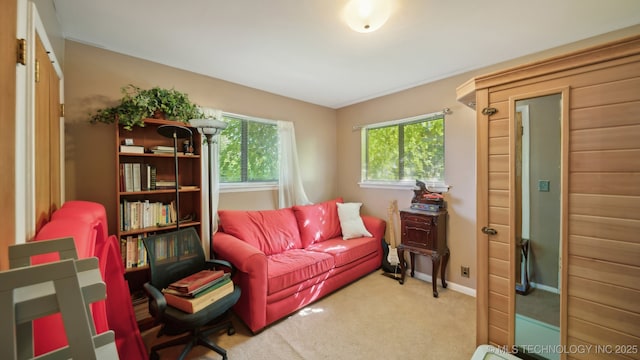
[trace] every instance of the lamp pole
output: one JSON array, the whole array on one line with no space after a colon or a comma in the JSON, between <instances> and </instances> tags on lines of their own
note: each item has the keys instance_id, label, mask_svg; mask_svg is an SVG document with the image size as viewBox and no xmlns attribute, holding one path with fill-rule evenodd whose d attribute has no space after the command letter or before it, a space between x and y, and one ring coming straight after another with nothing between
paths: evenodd
<instances>
[{"instance_id":1,"label":"lamp pole","mask_svg":"<svg viewBox=\"0 0 640 360\"><path fill-rule=\"evenodd\" d=\"M207 141L209 154L208 157L208 190L209 196L208 200L209 214L208 220L209 224L209 233L213 236L212 230L213 220L213 196L213 186L212 182L213 178L212 176L213 166L212 168L213 163L212 158L214 154L213 147L214 142L213 138L214 134L205 134ZM210 253L213 253L213 248L211 246ZM209 242L212 243L212 241Z\"/></svg>"},{"instance_id":2,"label":"lamp pole","mask_svg":"<svg viewBox=\"0 0 640 360\"><path fill-rule=\"evenodd\" d=\"M209 196L208 200L209 216L208 222L209 230L210 257L213 258L213 220L214 216L213 211L213 159L214 153L213 144L215 143L214 138L220 132L227 127L227 123L213 118L206 119L193 119L189 121L190 125L194 128L197 128L199 133L204 135L207 140L207 146L209 147L208 164L208 184Z\"/></svg>"},{"instance_id":3,"label":"lamp pole","mask_svg":"<svg viewBox=\"0 0 640 360\"><path fill-rule=\"evenodd\" d=\"M176 206L176 229L179 230L180 228L180 207L179 184L178 162L177 147L177 138L189 138L193 135L190 129L186 127L177 125L162 125L158 127L157 132L165 137L172 138L174 147L173 151L174 159L175 184Z\"/></svg>"}]
</instances>

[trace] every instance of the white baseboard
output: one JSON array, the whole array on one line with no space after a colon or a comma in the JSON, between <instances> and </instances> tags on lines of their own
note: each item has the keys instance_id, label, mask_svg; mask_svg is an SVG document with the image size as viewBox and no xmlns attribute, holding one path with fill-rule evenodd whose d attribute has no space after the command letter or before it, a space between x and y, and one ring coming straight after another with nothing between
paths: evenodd
<instances>
[{"instance_id":1,"label":"white baseboard","mask_svg":"<svg viewBox=\"0 0 640 360\"><path fill-rule=\"evenodd\" d=\"M476 297L476 291L475 289L464 286L448 281L447 282L447 288L457 292L459 292L469 296ZM425 281L431 283L432 281L432 276L428 274L422 273L416 271L414 278ZM408 269L406 277L410 277L409 271Z\"/></svg>"}]
</instances>

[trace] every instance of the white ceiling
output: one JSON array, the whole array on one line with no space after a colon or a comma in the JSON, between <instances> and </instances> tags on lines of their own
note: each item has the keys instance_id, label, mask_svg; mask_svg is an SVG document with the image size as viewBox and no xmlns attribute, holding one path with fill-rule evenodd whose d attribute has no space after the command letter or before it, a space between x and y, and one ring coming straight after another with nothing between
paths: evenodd
<instances>
[{"instance_id":1,"label":"white ceiling","mask_svg":"<svg viewBox=\"0 0 640 360\"><path fill-rule=\"evenodd\" d=\"M320 105L337 108L496 63L640 23L640 0L394 0L394 11L387 23L378 31L366 34L354 32L343 22L341 13L346 0L53 0L65 38L125 54Z\"/></svg>"}]
</instances>

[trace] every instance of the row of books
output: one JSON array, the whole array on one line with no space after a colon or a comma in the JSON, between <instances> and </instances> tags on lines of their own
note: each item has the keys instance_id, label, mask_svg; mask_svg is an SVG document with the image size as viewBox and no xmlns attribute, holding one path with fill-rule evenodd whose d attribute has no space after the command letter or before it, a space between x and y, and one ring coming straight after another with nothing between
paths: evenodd
<instances>
[{"instance_id":1,"label":"row of books","mask_svg":"<svg viewBox=\"0 0 640 360\"><path fill-rule=\"evenodd\" d=\"M147 253L142 240L143 237L141 233L140 235L130 236L132 235L120 239L121 254L123 263L126 268L142 267L148 265Z\"/></svg>"},{"instance_id":2,"label":"row of books","mask_svg":"<svg viewBox=\"0 0 640 360\"><path fill-rule=\"evenodd\" d=\"M188 313L194 313L219 300L225 296L232 293L234 289L234 285L229 273L226 273L221 270L203 270L199 272L188 276L171 284L166 288L162 290L168 305L172 306Z\"/></svg>"},{"instance_id":3,"label":"row of books","mask_svg":"<svg viewBox=\"0 0 640 360\"><path fill-rule=\"evenodd\" d=\"M152 243L154 256L157 262L161 262L166 259L172 260L179 255L183 258L194 256L197 252L195 248L197 246L202 246L197 242L184 242L180 243L180 249L178 249L179 241L176 236L167 236L157 239Z\"/></svg>"},{"instance_id":4,"label":"row of books","mask_svg":"<svg viewBox=\"0 0 640 360\"><path fill-rule=\"evenodd\" d=\"M132 192L141 191L156 190L158 187L156 176L157 171L155 167L149 164L143 163L121 163L119 171L119 188L121 192ZM175 186L175 182L173 182L173 186Z\"/></svg>"},{"instance_id":5,"label":"row of books","mask_svg":"<svg viewBox=\"0 0 640 360\"><path fill-rule=\"evenodd\" d=\"M121 216L120 223L120 231L128 231L147 228L148 227L161 227L176 223L177 215L174 201L168 204L157 202L150 202L149 200L141 201L133 201L123 200L120 204L120 212Z\"/></svg>"}]
</instances>

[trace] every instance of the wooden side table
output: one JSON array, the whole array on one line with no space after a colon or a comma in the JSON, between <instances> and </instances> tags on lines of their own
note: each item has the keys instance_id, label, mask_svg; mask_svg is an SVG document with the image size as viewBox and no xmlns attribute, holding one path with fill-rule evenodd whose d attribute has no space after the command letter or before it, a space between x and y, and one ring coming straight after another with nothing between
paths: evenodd
<instances>
[{"instance_id":1,"label":"wooden side table","mask_svg":"<svg viewBox=\"0 0 640 360\"><path fill-rule=\"evenodd\" d=\"M414 277L415 271L415 254L430 256L432 261L432 276L433 296L438 298L437 282L439 269L441 274L442 287L446 289L447 285L445 279L446 267L448 262L450 253L446 241L446 230L447 210L441 210L437 212L424 211L411 209L400 210L401 228L401 243L398 247L398 254L400 261L401 277L400 284L404 283L406 272L406 262L404 256L404 250L410 252L411 266L411 277Z\"/></svg>"}]
</instances>

